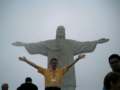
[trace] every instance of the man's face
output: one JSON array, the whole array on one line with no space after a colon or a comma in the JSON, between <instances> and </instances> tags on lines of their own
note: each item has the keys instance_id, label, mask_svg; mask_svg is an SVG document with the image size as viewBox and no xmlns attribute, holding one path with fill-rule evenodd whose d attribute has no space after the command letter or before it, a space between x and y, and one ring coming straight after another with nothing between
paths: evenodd
<instances>
[{"instance_id":1,"label":"man's face","mask_svg":"<svg viewBox=\"0 0 120 90\"><path fill-rule=\"evenodd\" d=\"M53 68L56 68L58 64L57 60L52 60L51 63L50 63Z\"/></svg>"},{"instance_id":2,"label":"man's face","mask_svg":"<svg viewBox=\"0 0 120 90\"><path fill-rule=\"evenodd\" d=\"M114 58L110 59L110 65L113 71L118 72L120 73L120 60L117 58Z\"/></svg>"}]
</instances>

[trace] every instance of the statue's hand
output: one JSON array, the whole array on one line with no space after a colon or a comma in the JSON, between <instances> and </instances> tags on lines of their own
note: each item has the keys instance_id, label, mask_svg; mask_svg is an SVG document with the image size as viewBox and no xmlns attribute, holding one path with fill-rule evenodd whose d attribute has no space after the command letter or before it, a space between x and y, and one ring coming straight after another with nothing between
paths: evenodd
<instances>
[{"instance_id":1,"label":"statue's hand","mask_svg":"<svg viewBox=\"0 0 120 90\"><path fill-rule=\"evenodd\" d=\"M22 56L24 57L19 57L19 60L22 61L27 61L26 57Z\"/></svg>"},{"instance_id":2,"label":"statue's hand","mask_svg":"<svg viewBox=\"0 0 120 90\"><path fill-rule=\"evenodd\" d=\"M103 38L98 40L97 39L97 43L101 44L102 43L108 42L109 40L110 39Z\"/></svg>"},{"instance_id":3,"label":"statue's hand","mask_svg":"<svg viewBox=\"0 0 120 90\"><path fill-rule=\"evenodd\" d=\"M13 43L12 44L12 45L17 46L25 46L25 43L21 42L15 42Z\"/></svg>"}]
</instances>

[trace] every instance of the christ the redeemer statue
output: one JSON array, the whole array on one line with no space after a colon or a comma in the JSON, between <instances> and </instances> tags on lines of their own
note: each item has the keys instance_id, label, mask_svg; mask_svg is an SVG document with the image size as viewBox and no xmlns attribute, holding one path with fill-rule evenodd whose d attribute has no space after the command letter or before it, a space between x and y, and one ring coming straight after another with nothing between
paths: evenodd
<instances>
[{"instance_id":1,"label":"christ the redeemer statue","mask_svg":"<svg viewBox=\"0 0 120 90\"><path fill-rule=\"evenodd\" d=\"M18 42L13 43L13 45L17 46L21 46L25 47L27 51L31 54L41 54L48 57L48 61L52 58L56 58L61 61L58 62L60 62L59 66L62 67L65 65L71 64L73 62L75 54L76 55L82 53L86 53L93 52L95 50L96 46L96 45L104 43L109 41L109 39L102 38L102 39L91 41L82 42L74 40L66 39L65 36L65 30L64 26L58 26L57 29L56 35L56 39L43 41L34 43L30 43ZM64 79L64 83L62 87L62 90L75 90L76 86L75 73L75 71L73 67L65 76Z\"/></svg>"}]
</instances>

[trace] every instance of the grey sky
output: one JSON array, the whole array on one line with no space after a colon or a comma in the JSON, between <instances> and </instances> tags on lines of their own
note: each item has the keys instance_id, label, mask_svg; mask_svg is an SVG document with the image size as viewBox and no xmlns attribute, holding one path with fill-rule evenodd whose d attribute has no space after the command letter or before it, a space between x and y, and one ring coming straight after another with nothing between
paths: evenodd
<instances>
[{"instance_id":1,"label":"grey sky","mask_svg":"<svg viewBox=\"0 0 120 90\"><path fill-rule=\"evenodd\" d=\"M93 53L87 54L86 58L82 61L78 62L76 65L77 86L76 90L101 90L104 76L110 71L110 68L107 59L110 54L115 53L120 53L120 44L119 40L120 28L120 0L0 0L0 43L1 41L0 50L1 50L0 55L0 85L5 82L8 82L10 85L10 90L15 90L22 83L23 83L26 76L30 76L33 78L33 82L39 86L39 90L43 90L44 86L44 80L43 76L37 73L35 69L24 63L17 60L18 56L26 56L32 61L46 68L47 62L47 58L43 56L39 55L29 55L25 49L21 47L13 47L10 43L17 41L31 42L35 42L42 41L55 38L56 31L57 25L64 25L66 29L66 37L70 39L81 41L90 41L98 39L103 37L110 38L110 42L106 43L102 45L98 45L96 49Z\"/></svg>"}]
</instances>

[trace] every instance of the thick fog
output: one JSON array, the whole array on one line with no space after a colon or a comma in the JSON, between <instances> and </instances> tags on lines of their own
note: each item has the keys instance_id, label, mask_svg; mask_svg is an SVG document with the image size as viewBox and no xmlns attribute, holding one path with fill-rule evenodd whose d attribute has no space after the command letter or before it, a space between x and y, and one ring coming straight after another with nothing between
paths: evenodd
<instances>
[{"instance_id":1,"label":"thick fog","mask_svg":"<svg viewBox=\"0 0 120 90\"><path fill-rule=\"evenodd\" d=\"M120 0L0 0L0 84L7 82L9 85L9 90L15 90L20 84L24 82L24 79L28 76L32 77L33 81L39 88L39 90L44 90L44 77L40 74L32 67L18 60L18 56L25 56L33 62L47 68L47 57L40 55L31 55L22 47L15 47L10 44L16 41L29 42L37 42L55 38L56 34L57 25L61 25L65 26L66 32L66 38L75 40L80 41L90 41L97 40L104 37L111 40L107 43L98 45L93 53L86 54L86 58L80 61L75 65L77 85L76 90L102 90L104 76L111 70L108 62L108 58L112 53L116 53L120 54L120 42L119 38L120 32Z\"/></svg>"}]
</instances>

